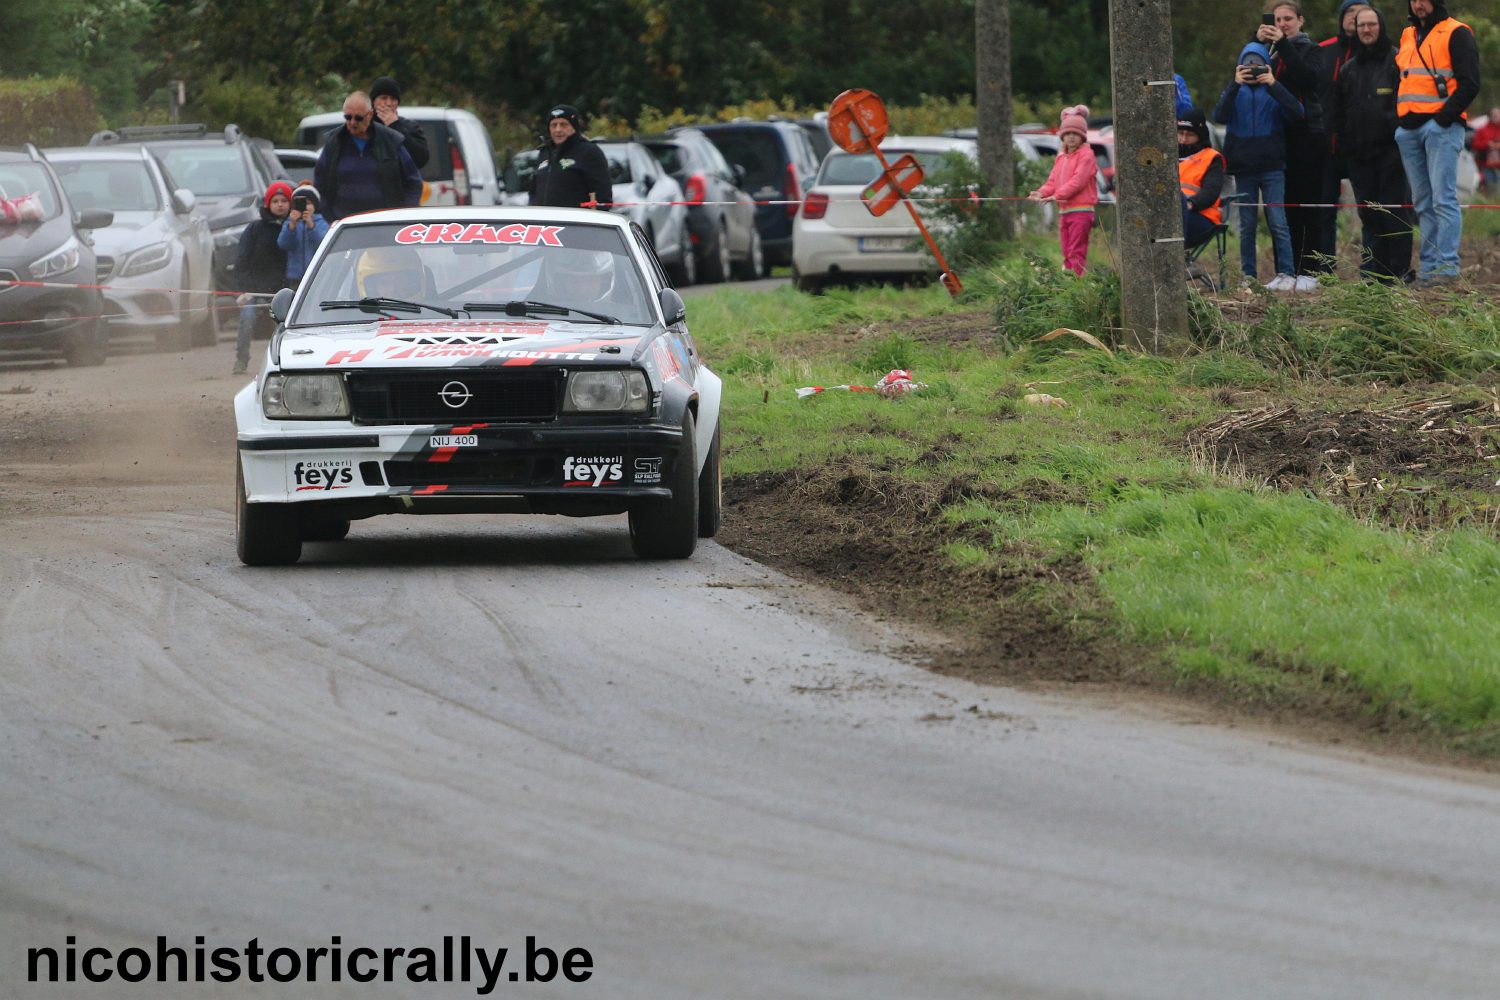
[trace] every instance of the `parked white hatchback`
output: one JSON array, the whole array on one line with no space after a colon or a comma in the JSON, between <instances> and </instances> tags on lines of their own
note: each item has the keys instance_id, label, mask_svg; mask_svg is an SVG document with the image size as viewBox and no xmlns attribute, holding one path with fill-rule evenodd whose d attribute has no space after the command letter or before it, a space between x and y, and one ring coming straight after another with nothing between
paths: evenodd
<instances>
[{"instance_id":1,"label":"parked white hatchback","mask_svg":"<svg viewBox=\"0 0 1500 1000\"><path fill-rule=\"evenodd\" d=\"M816 292L832 281L855 279L905 279L937 273L935 264L908 212L898 205L881 216L871 215L860 194L881 172L874 153L854 154L835 149L825 158L795 220L793 230L793 279L798 290ZM881 143L881 151L890 164L909 152L917 159L929 181L941 172L946 154L957 152L977 162L977 145L973 140L949 137L889 137Z\"/></svg>"},{"instance_id":2,"label":"parked white hatchback","mask_svg":"<svg viewBox=\"0 0 1500 1000\"><path fill-rule=\"evenodd\" d=\"M46 150L46 154L76 210L98 209L114 213L111 225L91 231L96 253L98 283L102 285L108 324L113 332L125 329L152 332L159 347L167 351L214 344L216 335L211 312L213 237L192 191L177 184L160 160L143 145L126 145Z\"/></svg>"}]
</instances>

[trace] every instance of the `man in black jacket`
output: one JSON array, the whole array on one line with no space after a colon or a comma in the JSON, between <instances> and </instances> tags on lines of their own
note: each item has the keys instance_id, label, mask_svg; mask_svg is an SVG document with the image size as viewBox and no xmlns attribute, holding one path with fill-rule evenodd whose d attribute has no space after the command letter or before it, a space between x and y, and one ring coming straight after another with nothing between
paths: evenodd
<instances>
[{"instance_id":1,"label":"man in black jacket","mask_svg":"<svg viewBox=\"0 0 1500 1000\"><path fill-rule=\"evenodd\" d=\"M1319 67L1319 99L1323 108L1331 155L1326 162L1321 202L1337 205L1341 201L1343 180L1349 176L1345 152L1339 147L1334 130L1328 123L1333 91L1346 65L1352 62L1358 47L1355 25L1358 13L1371 5L1363 0L1341 0L1339 8L1339 27L1336 33L1319 44L1321 60ZM1321 244L1337 253L1337 209L1322 213Z\"/></svg>"},{"instance_id":2,"label":"man in black jacket","mask_svg":"<svg viewBox=\"0 0 1500 1000\"><path fill-rule=\"evenodd\" d=\"M1367 6L1358 12L1355 23L1357 42L1354 59L1343 66L1327 107L1329 128L1346 160L1364 231L1366 249L1361 271L1379 281L1393 283L1406 277L1410 269L1413 238L1411 211L1404 207L1411 198L1395 135L1397 128L1397 94L1400 78L1393 47L1380 14Z\"/></svg>"},{"instance_id":3,"label":"man in black jacket","mask_svg":"<svg viewBox=\"0 0 1500 1000\"><path fill-rule=\"evenodd\" d=\"M399 115L399 105L402 93L399 84L391 77L383 76L376 79L369 92L377 122L402 134L404 146L418 169L425 167L430 156L428 143L424 131L419 123Z\"/></svg>"},{"instance_id":4,"label":"man in black jacket","mask_svg":"<svg viewBox=\"0 0 1500 1000\"><path fill-rule=\"evenodd\" d=\"M578 207L593 203L607 203L613 200L612 190L607 159L598 146L584 136L578 110L571 105L557 104L550 110L545 127L549 136L539 149L540 155L532 181L531 206Z\"/></svg>"},{"instance_id":5,"label":"man in black jacket","mask_svg":"<svg viewBox=\"0 0 1500 1000\"><path fill-rule=\"evenodd\" d=\"M1323 204L1328 145L1319 98L1321 49L1304 31L1303 8L1298 0L1283 0L1273 7L1274 25L1261 25L1256 38L1271 46L1271 65L1275 78L1302 103L1305 114L1301 121L1288 124L1286 134L1285 196L1297 291L1309 291L1317 288L1316 274L1332 271L1333 245L1323 243L1328 229L1324 216L1334 210L1301 206Z\"/></svg>"},{"instance_id":6,"label":"man in black jacket","mask_svg":"<svg viewBox=\"0 0 1500 1000\"><path fill-rule=\"evenodd\" d=\"M358 213L383 209L415 206L420 203L423 182L414 161L404 147L402 134L373 121L373 104L364 92L356 91L347 98L343 107L345 125L333 131L320 153L314 171L314 185L323 196L323 214L330 222Z\"/></svg>"}]
</instances>

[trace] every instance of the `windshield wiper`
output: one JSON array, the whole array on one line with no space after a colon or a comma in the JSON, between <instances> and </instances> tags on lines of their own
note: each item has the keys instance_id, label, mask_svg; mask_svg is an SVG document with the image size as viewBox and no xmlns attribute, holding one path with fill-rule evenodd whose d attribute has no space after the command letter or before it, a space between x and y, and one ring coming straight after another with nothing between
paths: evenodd
<instances>
[{"instance_id":1,"label":"windshield wiper","mask_svg":"<svg viewBox=\"0 0 1500 1000\"><path fill-rule=\"evenodd\" d=\"M549 314L564 315L575 313L612 325L620 325L621 321L616 317L575 307L532 300L515 300L504 303L465 302L462 308L469 312L502 312L512 316L525 316L533 314Z\"/></svg>"},{"instance_id":2,"label":"windshield wiper","mask_svg":"<svg viewBox=\"0 0 1500 1000\"><path fill-rule=\"evenodd\" d=\"M329 300L319 303L323 310L355 308L367 313L403 312L419 312L424 309L458 319L459 311L445 307L403 299L383 297L366 297L355 300Z\"/></svg>"}]
</instances>

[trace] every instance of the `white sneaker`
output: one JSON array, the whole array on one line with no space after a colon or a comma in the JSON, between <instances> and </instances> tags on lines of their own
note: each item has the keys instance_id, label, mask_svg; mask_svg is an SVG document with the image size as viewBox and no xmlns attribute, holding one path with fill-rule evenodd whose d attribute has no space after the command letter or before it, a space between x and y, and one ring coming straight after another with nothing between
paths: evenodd
<instances>
[{"instance_id":1,"label":"white sneaker","mask_svg":"<svg viewBox=\"0 0 1500 1000\"><path fill-rule=\"evenodd\" d=\"M1279 274L1272 279L1266 282L1264 287L1268 290L1277 292L1294 290L1295 286L1295 280L1291 275Z\"/></svg>"},{"instance_id":2,"label":"white sneaker","mask_svg":"<svg viewBox=\"0 0 1500 1000\"><path fill-rule=\"evenodd\" d=\"M1318 290L1319 284L1317 279L1308 275L1296 276L1293 290L1297 292L1312 292Z\"/></svg>"}]
</instances>

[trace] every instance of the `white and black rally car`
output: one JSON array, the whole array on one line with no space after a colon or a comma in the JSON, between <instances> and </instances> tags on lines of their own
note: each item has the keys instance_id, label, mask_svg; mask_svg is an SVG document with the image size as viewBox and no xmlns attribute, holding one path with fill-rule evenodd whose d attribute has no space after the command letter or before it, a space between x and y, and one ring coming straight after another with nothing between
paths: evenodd
<instances>
[{"instance_id":1,"label":"white and black rally car","mask_svg":"<svg viewBox=\"0 0 1500 1000\"><path fill-rule=\"evenodd\" d=\"M385 513L549 513L579 516L627 513L633 550L645 558L684 558L718 529L721 515L719 420L721 380L700 363L686 325L684 307L639 228L610 213L583 210L488 207L396 210L347 218L331 228L298 290L278 293L270 310L280 324L259 377L235 396L238 453L237 524L239 558L248 565L292 564L306 540L341 540L351 521Z\"/></svg>"}]
</instances>

